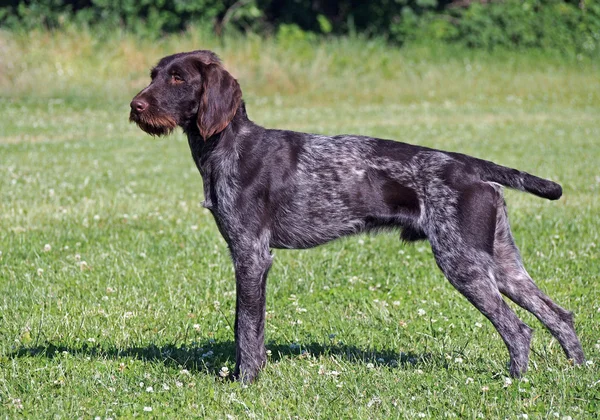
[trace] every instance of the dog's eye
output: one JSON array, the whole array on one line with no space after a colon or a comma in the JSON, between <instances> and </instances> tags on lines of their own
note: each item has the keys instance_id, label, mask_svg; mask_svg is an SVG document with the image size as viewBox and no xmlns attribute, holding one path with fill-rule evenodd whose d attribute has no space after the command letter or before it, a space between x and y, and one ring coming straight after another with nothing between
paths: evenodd
<instances>
[{"instance_id":1,"label":"dog's eye","mask_svg":"<svg viewBox=\"0 0 600 420\"><path fill-rule=\"evenodd\" d=\"M180 76L176 74L172 74L171 77L171 82L174 83L180 83L184 81Z\"/></svg>"}]
</instances>

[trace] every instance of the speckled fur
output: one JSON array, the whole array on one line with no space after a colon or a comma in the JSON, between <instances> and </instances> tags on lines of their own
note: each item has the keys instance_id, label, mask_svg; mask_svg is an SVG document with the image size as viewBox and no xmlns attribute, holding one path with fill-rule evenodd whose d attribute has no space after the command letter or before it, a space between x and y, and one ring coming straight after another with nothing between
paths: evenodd
<instances>
[{"instance_id":1,"label":"speckled fur","mask_svg":"<svg viewBox=\"0 0 600 420\"><path fill-rule=\"evenodd\" d=\"M352 135L326 136L262 128L248 119L237 81L223 69L217 57L209 51L196 51L163 58L152 72L153 82L133 99L130 119L151 135L169 134L174 120L187 134L193 158L203 178L205 201L230 249L236 273L236 377L252 382L266 361L264 334L266 278L272 262L271 248L311 248L347 235L382 229L398 229L404 241L429 239L438 265L451 284L490 320L504 340L510 355L510 374L519 377L527 368L532 330L518 318L502 298L503 294L534 314L560 342L567 356L577 363L584 362L583 351L575 332L572 314L557 305L537 288L525 270L510 231L501 185L529 192L548 199L558 199L562 193L560 185L523 172L461 154L435 150L393 141Z\"/></svg>"}]
</instances>

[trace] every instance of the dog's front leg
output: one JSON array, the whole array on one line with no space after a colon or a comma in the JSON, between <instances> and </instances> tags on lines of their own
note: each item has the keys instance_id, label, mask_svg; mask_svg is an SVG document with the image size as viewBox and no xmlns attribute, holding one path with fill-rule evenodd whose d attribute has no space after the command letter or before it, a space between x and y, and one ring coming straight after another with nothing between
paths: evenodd
<instances>
[{"instance_id":1,"label":"dog's front leg","mask_svg":"<svg viewBox=\"0 0 600 420\"><path fill-rule=\"evenodd\" d=\"M252 382L266 362L266 352L264 344L264 331L266 296L266 279L272 260L268 245L252 244L252 246L232 248L232 255L234 260L236 280L236 309L235 332L236 356L236 366L234 374L235 378L247 383Z\"/></svg>"}]
</instances>

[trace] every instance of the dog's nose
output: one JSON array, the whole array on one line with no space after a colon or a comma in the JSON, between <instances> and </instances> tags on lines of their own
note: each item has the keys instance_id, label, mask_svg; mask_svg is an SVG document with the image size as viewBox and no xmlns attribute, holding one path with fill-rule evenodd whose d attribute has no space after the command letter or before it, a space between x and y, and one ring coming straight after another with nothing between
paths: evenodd
<instances>
[{"instance_id":1,"label":"dog's nose","mask_svg":"<svg viewBox=\"0 0 600 420\"><path fill-rule=\"evenodd\" d=\"M148 103L140 99L134 99L130 104L131 109L139 113L143 112L148 106Z\"/></svg>"}]
</instances>

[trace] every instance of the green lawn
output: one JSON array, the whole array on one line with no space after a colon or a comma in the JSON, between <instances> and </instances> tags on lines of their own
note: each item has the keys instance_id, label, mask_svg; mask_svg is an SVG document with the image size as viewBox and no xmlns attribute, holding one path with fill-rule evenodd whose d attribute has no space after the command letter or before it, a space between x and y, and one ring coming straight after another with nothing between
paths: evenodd
<instances>
[{"instance_id":1,"label":"green lawn","mask_svg":"<svg viewBox=\"0 0 600 420\"><path fill-rule=\"evenodd\" d=\"M316 45L280 45L272 41L235 39L223 44L194 31L151 44L122 34L101 41L88 34L38 33L22 36L0 33L0 417L61 418L198 417L219 418L525 418L593 418L600 410L600 87L597 62L562 62L561 58L502 53L491 54L418 48L393 50L378 42L335 40ZM165 54L195 48L214 48L240 80L251 119L264 126L330 134L365 134L471 154L555 180L563 185L564 197L555 203L517 192L506 193L513 230L530 274L553 299L576 314L577 329L589 362L585 367L570 367L558 344L533 316L518 308L518 315L535 329L529 372L521 382L507 380L507 350L490 323L445 280L435 265L428 243L404 246L395 234L351 237L308 251L277 251L269 278L266 332L270 361L257 382L246 388L220 377L234 366L233 322L235 305L233 271L226 248L209 213L201 207L202 184L181 132L167 138L152 139L127 122L129 101L147 82L148 67Z\"/></svg>"}]
</instances>

